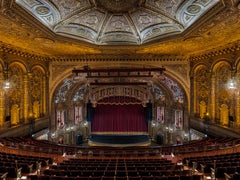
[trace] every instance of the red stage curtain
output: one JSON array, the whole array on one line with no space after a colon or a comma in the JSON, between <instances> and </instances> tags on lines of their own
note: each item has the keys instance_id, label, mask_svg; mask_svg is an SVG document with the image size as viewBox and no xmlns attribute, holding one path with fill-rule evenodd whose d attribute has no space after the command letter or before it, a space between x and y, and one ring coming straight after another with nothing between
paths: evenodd
<instances>
[{"instance_id":1,"label":"red stage curtain","mask_svg":"<svg viewBox=\"0 0 240 180\"><path fill-rule=\"evenodd\" d=\"M109 132L113 133L122 132L130 132L128 133L135 132L147 132L147 127L146 114L143 106L135 101L135 104L131 99L131 103L129 99L125 101L126 103L121 102L122 103L118 104L120 102L115 103L114 102L114 98L107 100L112 103L106 103L106 100L101 102L105 102L103 104L99 103L95 109L94 112L92 124L92 132Z\"/></svg>"}]
</instances>

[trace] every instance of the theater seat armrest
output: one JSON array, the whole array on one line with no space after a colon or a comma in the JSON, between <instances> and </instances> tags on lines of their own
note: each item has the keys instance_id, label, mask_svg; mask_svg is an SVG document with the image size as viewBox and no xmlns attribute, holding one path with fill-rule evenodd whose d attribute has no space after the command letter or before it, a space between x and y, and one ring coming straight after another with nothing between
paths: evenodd
<instances>
[{"instance_id":1,"label":"theater seat armrest","mask_svg":"<svg viewBox=\"0 0 240 180\"><path fill-rule=\"evenodd\" d=\"M204 172L205 165L201 164L200 163L201 169L201 173L205 173Z\"/></svg>"},{"instance_id":2,"label":"theater seat armrest","mask_svg":"<svg viewBox=\"0 0 240 180\"><path fill-rule=\"evenodd\" d=\"M28 165L29 171L29 173L32 173L33 168L33 164L29 164L31 165Z\"/></svg>"},{"instance_id":3,"label":"theater seat armrest","mask_svg":"<svg viewBox=\"0 0 240 180\"><path fill-rule=\"evenodd\" d=\"M231 180L232 178L229 174L225 173L224 172L225 178L225 180Z\"/></svg>"},{"instance_id":4,"label":"theater seat armrest","mask_svg":"<svg viewBox=\"0 0 240 180\"><path fill-rule=\"evenodd\" d=\"M1 174L0 179L2 180L6 180L8 172Z\"/></svg>"},{"instance_id":5,"label":"theater seat armrest","mask_svg":"<svg viewBox=\"0 0 240 180\"><path fill-rule=\"evenodd\" d=\"M21 174L22 168L18 168L17 171L17 178L21 178Z\"/></svg>"},{"instance_id":6,"label":"theater seat armrest","mask_svg":"<svg viewBox=\"0 0 240 180\"><path fill-rule=\"evenodd\" d=\"M214 168L210 168L211 170L211 175L212 179L215 179L215 169Z\"/></svg>"}]
</instances>

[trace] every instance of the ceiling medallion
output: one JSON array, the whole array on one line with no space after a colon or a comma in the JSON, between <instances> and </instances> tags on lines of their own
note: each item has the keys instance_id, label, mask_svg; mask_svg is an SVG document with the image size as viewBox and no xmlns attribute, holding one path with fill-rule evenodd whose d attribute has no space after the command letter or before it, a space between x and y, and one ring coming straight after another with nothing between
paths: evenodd
<instances>
[{"instance_id":1,"label":"ceiling medallion","mask_svg":"<svg viewBox=\"0 0 240 180\"><path fill-rule=\"evenodd\" d=\"M95 0L97 7L101 8L108 12L113 13L125 13L135 9L137 7L141 5L142 3L142 1L136 0Z\"/></svg>"},{"instance_id":2,"label":"ceiling medallion","mask_svg":"<svg viewBox=\"0 0 240 180\"><path fill-rule=\"evenodd\" d=\"M36 8L36 12L40 15L46 15L50 13L50 9L48 7L44 6L37 6Z\"/></svg>"},{"instance_id":3,"label":"ceiling medallion","mask_svg":"<svg viewBox=\"0 0 240 180\"><path fill-rule=\"evenodd\" d=\"M192 14L196 14L200 12L201 11L201 7L198 5L190 5L187 9L188 12Z\"/></svg>"}]
</instances>

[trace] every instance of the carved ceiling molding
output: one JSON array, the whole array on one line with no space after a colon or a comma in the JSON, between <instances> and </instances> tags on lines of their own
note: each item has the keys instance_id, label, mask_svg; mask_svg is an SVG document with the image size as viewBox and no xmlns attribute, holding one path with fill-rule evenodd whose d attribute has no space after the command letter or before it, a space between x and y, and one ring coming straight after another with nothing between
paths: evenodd
<instances>
[{"instance_id":1,"label":"carved ceiling molding","mask_svg":"<svg viewBox=\"0 0 240 180\"><path fill-rule=\"evenodd\" d=\"M78 57L73 58L69 57L61 57L51 58L52 62L103 62L108 61L115 62L113 61L119 62L117 61L126 62L130 62L128 61L136 62L140 61L159 62L159 61L164 62L162 61L168 62L166 61L173 62L178 62L187 61L185 57L179 56L167 55L163 55L143 54L104 54L94 55L88 54L90 55L82 55Z\"/></svg>"},{"instance_id":2,"label":"carved ceiling molding","mask_svg":"<svg viewBox=\"0 0 240 180\"><path fill-rule=\"evenodd\" d=\"M14 47L11 45L0 42L0 52L5 52L3 53L11 54L22 57L29 58L37 60L45 61L50 62L48 61L57 62L95 62L116 61L136 61L134 62L141 61L149 61L153 62L155 61L176 62L189 61L187 60L193 61L197 61L211 58L217 56L221 55L230 54L234 52L238 52L240 49L240 40L229 44L225 46L219 47L203 53L195 56L190 56L189 58L181 56L167 55L142 54L133 54L135 55L127 54L111 54L103 55L105 54L94 55L88 54L90 55L82 55L79 57L46 57L27 52L26 52L22 49Z\"/></svg>"},{"instance_id":3,"label":"carved ceiling molding","mask_svg":"<svg viewBox=\"0 0 240 180\"><path fill-rule=\"evenodd\" d=\"M36 60L44 61L48 62L49 60L49 58L47 57L45 57L34 54L26 52L22 49L14 47L8 44L2 43L0 40L0 52L5 52L3 53L11 54L16 56L25 57L23 58L28 58Z\"/></svg>"},{"instance_id":4,"label":"carved ceiling molding","mask_svg":"<svg viewBox=\"0 0 240 180\"><path fill-rule=\"evenodd\" d=\"M48 61L57 62L94 62L115 61L127 61L125 62L132 61L136 61L134 62L141 61L156 61L156 62L160 61L164 61L179 62L186 61L186 58L183 57L162 55L141 54L137 55L136 54L132 55L128 54L109 54L103 55L105 54L95 55L90 55L92 54L86 55L82 55L79 57L70 57L72 56L66 57L45 57L41 56L31 53L25 52L23 49L14 47L8 44L7 44L0 42L0 52L2 52L26 58L29 58L37 60L45 61L50 62Z\"/></svg>"},{"instance_id":5,"label":"carved ceiling molding","mask_svg":"<svg viewBox=\"0 0 240 180\"><path fill-rule=\"evenodd\" d=\"M198 61L206 59L208 59L222 55L227 55L231 54L232 56L232 54L240 51L240 40L237 41L233 43L231 43L225 46L216 48L211 50L211 51L204 52L204 53L196 56L192 56L188 59L191 61Z\"/></svg>"},{"instance_id":6,"label":"carved ceiling molding","mask_svg":"<svg viewBox=\"0 0 240 180\"><path fill-rule=\"evenodd\" d=\"M120 55L113 54L109 55L81 55L81 58L75 57L76 58L66 57L59 57L50 58L37 55L26 52L23 52L25 51L18 48L18 49L9 45L0 42L0 52L2 52L15 55L22 57L29 58L37 60L45 61L62 62L80 62L93 61L91 62L99 61L97 62L106 61L176 61L174 62L179 61L179 62L186 61L187 58L183 57L158 55L152 55L146 54L140 55L118 54ZM237 41L226 46L213 49L212 50L196 56L190 56L189 60L191 61L195 61L207 59L217 56L222 55L228 54L239 51L240 49L240 41Z\"/></svg>"}]
</instances>

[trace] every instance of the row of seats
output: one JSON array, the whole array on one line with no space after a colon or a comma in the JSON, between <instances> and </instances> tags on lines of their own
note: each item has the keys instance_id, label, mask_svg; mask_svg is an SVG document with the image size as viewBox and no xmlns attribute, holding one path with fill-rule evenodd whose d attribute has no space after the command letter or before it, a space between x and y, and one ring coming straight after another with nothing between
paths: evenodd
<instances>
[{"instance_id":1,"label":"row of seats","mask_svg":"<svg viewBox=\"0 0 240 180\"><path fill-rule=\"evenodd\" d=\"M184 158L183 161L184 164L191 168L195 168L203 173L209 173L214 174L215 178L225 178L226 174L230 176L230 177L236 174L240 173L240 153L230 153L232 154L227 154L211 156L203 156L188 158Z\"/></svg>"},{"instance_id":2,"label":"row of seats","mask_svg":"<svg viewBox=\"0 0 240 180\"><path fill-rule=\"evenodd\" d=\"M53 162L51 158L39 157L31 156L27 156L12 154L4 152L0 152L0 174L5 175L9 178L15 178L19 177L23 174L28 174L33 172L37 170L37 168L49 166L48 165ZM4 178L5 177L1 178L4 179Z\"/></svg>"},{"instance_id":3,"label":"row of seats","mask_svg":"<svg viewBox=\"0 0 240 180\"><path fill-rule=\"evenodd\" d=\"M6 146L24 150L44 153L57 154L62 155L60 154L66 153L67 155L92 156L103 156L107 157L126 156L128 157L133 156L152 156L162 154L172 154L170 153L179 154L183 154L195 152L203 152L221 149L234 146L240 143L240 140L236 138L204 138L206 139L192 141L186 144L179 145L173 146L167 146L145 147L140 147L137 149L119 149L117 150L113 148L109 148L105 147L105 149L97 147L84 147L63 145L59 145L52 142L46 141L41 141L34 139L31 137L1 137L0 142Z\"/></svg>"},{"instance_id":4,"label":"row of seats","mask_svg":"<svg viewBox=\"0 0 240 180\"><path fill-rule=\"evenodd\" d=\"M184 170L182 165L178 165L169 160L162 158L158 158L154 159L150 158L136 159L123 159L119 160L118 158L114 159L96 159L92 158L91 160L87 159L70 158L58 164L50 165L48 169L43 170L41 176L30 176L30 179L39 179L46 178L55 179L56 177L62 179L158 179L181 180L188 180L185 178L193 179L193 175L191 170ZM203 175L197 175L199 176L194 176L194 180L200 180Z\"/></svg>"},{"instance_id":5,"label":"row of seats","mask_svg":"<svg viewBox=\"0 0 240 180\"><path fill-rule=\"evenodd\" d=\"M64 159L64 161L52 164L52 158L49 159L50 163L46 163L46 159L42 159L39 157L32 156L32 157L16 155L5 153L0 153L0 166L2 169L0 173L8 173L8 177L14 176L14 178L18 176L19 171L27 173L31 172L21 163L25 163L29 166L33 163L32 167L35 171L37 167L36 162L44 162L49 165L49 169L42 169L41 174L28 175L30 179L95 179L154 179L185 180L190 179L197 180L202 178L204 174L192 174L196 171L188 170L184 170L183 166L175 163L166 159L162 158L161 154L170 154L173 152L177 152L181 154L184 154L193 147L195 153L195 147L200 146L199 150L206 151L221 147L224 145L230 146L238 142L237 139L226 138L216 139L216 143L212 138L192 142L188 144L178 146L156 147L123 148L117 148L83 147L75 147L63 146L44 141L38 141L28 137L27 139L19 137L21 138L0 138L0 142L3 140L9 147L22 150L24 146L24 150L29 151L43 152L49 155L55 152L62 154L66 152L67 155L71 154L76 156L68 156L57 159L59 160ZM205 161L210 163L212 161L211 157L204 159L198 158L188 158L184 159L184 162L188 162L189 167L193 166L194 162L201 162ZM239 159L238 154L234 154L234 156L224 157L230 159ZM225 163L223 157L218 157L218 163ZM199 171L207 164L197 165ZM104 156L101 158L93 156ZM137 156L137 158L130 158L133 156ZM186 151L182 150L186 146ZM34 148L27 149L32 146ZM77 157L77 154L82 157ZM90 155L94 157L89 158ZM130 157L129 154L133 154ZM70 157L76 157L71 159ZM235 163L232 160L231 163ZM13 171L16 172L14 175Z\"/></svg>"},{"instance_id":6,"label":"row of seats","mask_svg":"<svg viewBox=\"0 0 240 180\"><path fill-rule=\"evenodd\" d=\"M192 175L178 176L180 175L174 176L94 176L90 177L88 176L76 177L58 176L40 175L31 175L27 178L29 178L29 180L201 180L203 179L203 175Z\"/></svg>"}]
</instances>

